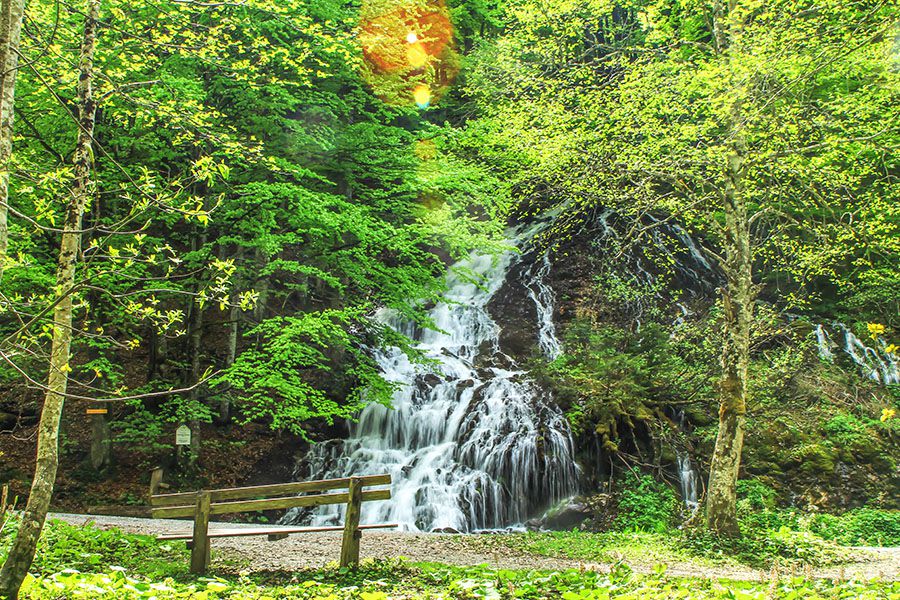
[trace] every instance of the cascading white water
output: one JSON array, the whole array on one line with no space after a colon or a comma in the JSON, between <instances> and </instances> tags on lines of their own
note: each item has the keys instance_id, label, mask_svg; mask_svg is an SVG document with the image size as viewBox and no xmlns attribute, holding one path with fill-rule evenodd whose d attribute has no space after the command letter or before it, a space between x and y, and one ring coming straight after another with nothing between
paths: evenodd
<instances>
[{"instance_id":1,"label":"cascading white water","mask_svg":"<svg viewBox=\"0 0 900 600\"><path fill-rule=\"evenodd\" d=\"M561 343L557 337L555 324L553 320L554 306L554 298L552 289L546 282L546 277L550 274L551 265L549 253L544 253L541 261L533 264L527 273L525 282L529 295L536 307L539 327L538 336L539 347L550 360L554 360L560 356L562 352Z\"/></svg>"},{"instance_id":2,"label":"cascading white water","mask_svg":"<svg viewBox=\"0 0 900 600\"><path fill-rule=\"evenodd\" d=\"M676 464L678 472L679 485L683 501L688 509L692 512L696 511L699 507L699 493L700 485L699 474L696 469L687 449L676 445ZM683 410L679 408L674 411L674 415L679 429L683 434L688 434L688 425L686 416Z\"/></svg>"},{"instance_id":3,"label":"cascading white water","mask_svg":"<svg viewBox=\"0 0 900 600\"><path fill-rule=\"evenodd\" d=\"M900 362L897 355L887 352L885 343L882 339L875 342L875 347L867 345L860 339L843 323L834 323L834 328L842 339L842 345L835 344L827 330L822 324L817 325L816 332L819 356L824 360L830 361L834 359L833 348L838 347L855 363L863 375L872 380L885 385L900 384Z\"/></svg>"},{"instance_id":4,"label":"cascading white water","mask_svg":"<svg viewBox=\"0 0 900 600\"><path fill-rule=\"evenodd\" d=\"M699 476L693 466L690 456L687 452L679 451L676 454L676 458L678 470L680 490L682 494L682 498L686 506L691 512L696 511L699 507Z\"/></svg>"},{"instance_id":5,"label":"cascading white water","mask_svg":"<svg viewBox=\"0 0 900 600\"><path fill-rule=\"evenodd\" d=\"M833 361L834 357L831 347L831 343L827 333L823 325L821 324L816 326L815 334L816 332L818 352L820 359L827 361Z\"/></svg>"},{"instance_id":6,"label":"cascading white water","mask_svg":"<svg viewBox=\"0 0 900 600\"><path fill-rule=\"evenodd\" d=\"M409 530L453 529L461 532L515 525L576 491L578 476L570 430L564 417L499 348L499 327L485 307L503 283L517 255L509 253L499 258L476 254L450 271L446 299L429 312L436 329L419 329L390 310L379 311L377 320L411 337L432 365L413 364L399 348L380 349L375 357L387 380L403 383L390 408L376 404L365 407L347 440L316 445L301 463L306 467L297 475L315 478L384 473L392 474L392 501L364 504L362 522L395 522ZM526 284L538 310L541 348L551 356L561 350L552 325L552 294L542 280L551 264L547 258L540 268L525 272ZM284 517L287 522L307 521L315 525L339 522L342 506L323 507L307 518L297 511ZM525 244L541 226L537 225L514 240Z\"/></svg>"}]
</instances>

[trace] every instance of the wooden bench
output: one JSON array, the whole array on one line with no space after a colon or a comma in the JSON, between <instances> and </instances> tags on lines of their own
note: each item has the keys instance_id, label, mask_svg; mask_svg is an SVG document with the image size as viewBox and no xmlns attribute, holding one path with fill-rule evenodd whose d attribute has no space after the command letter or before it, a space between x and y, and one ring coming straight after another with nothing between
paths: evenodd
<instances>
[{"instance_id":1,"label":"wooden bench","mask_svg":"<svg viewBox=\"0 0 900 600\"><path fill-rule=\"evenodd\" d=\"M165 534L157 537L162 540L187 540L191 551L191 573L204 574L209 563L210 538L267 535L270 541L284 538L293 533L332 531L344 531L339 564L343 567L358 565L359 559L359 540L363 529L396 527L397 524L359 525L362 502L391 499L390 488L364 489L368 487L390 485L392 476L385 474L334 479L179 493L150 495L151 513L154 518L193 518L193 534ZM321 506L332 504L347 504L344 526L293 528L251 528L208 531L210 516L246 512Z\"/></svg>"}]
</instances>

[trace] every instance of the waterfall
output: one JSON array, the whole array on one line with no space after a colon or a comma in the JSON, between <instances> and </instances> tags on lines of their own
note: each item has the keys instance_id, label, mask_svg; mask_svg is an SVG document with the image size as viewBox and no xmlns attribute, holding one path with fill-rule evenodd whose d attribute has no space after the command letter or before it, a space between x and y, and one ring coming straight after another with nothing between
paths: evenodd
<instances>
[{"instance_id":1,"label":"waterfall","mask_svg":"<svg viewBox=\"0 0 900 600\"><path fill-rule=\"evenodd\" d=\"M679 486L685 506L692 512L696 511L699 507L700 477L686 448L679 448L677 444L675 447L677 472L679 480ZM686 435L688 431L687 418L682 408L674 409L674 416L680 432Z\"/></svg>"},{"instance_id":2,"label":"waterfall","mask_svg":"<svg viewBox=\"0 0 900 600\"><path fill-rule=\"evenodd\" d=\"M823 325L822 324L818 324L815 331L817 340L818 353L821 360L829 362L834 361L834 355L831 348L831 341Z\"/></svg>"},{"instance_id":3,"label":"waterfall","mask_svg":"<svg viewBox=\"0 0 900 600\"><path fill-rule=\"evenodd\" d=\"M545 282L551 268L549 253L545 252L540 262L535 262L529 269L525 278L525 283L530 297L536 305L539 329L539 347L547 358L554 360L560 356L562 352L561 344L556 335L556 328L553 320L554 304L554 298L552 288Z\"/></svg>"},{"instance_id":4,"label":"waterfall","mask_svg":"<svg viewBox=\"0 0 900 600\"><path fill-rule=\"evenodd\" d=\"M843 352L858 368L865 377L884 385L900 384L900 363L897 356L886 351L886 344L883 339L876 341L874 346L867 345L859 338L844 323L834 322L833 327L837 332L838 337L843 339L843 344L836 344L824 326L820 323L816 328L816 334L819 356L824 360L830 361L834 359L833 348L839 347Z\"/></svg>"},{"instance_id":5,"label":"waterfall","mask_svg":"<svg viewBox=\"0 0 900 600\"><path fill-rule=\"evenodd\" d=\"M696 511L699 507L699 477L693 465L690 455L686 452L680 450L676 452L676 457L679 479L679 486L685 506L692 512Z\"/></svg>"},{"instance_id":6,"label":"waterfall","mask_svg":"<svg viewBox=\"0 0 900 600\"><path fill-rule=\"evenodd\" d=\"M377 404L367 405L351 428L348 439L315 445L302 462L297 477L321 478L384 473L393 475L391 501L363 504L362 522L396 522L409 531L451 529L463 532L518 524L576 491L578 474L574 460L571 434L565 417L499 347L499 327L485 308L520 257L511 252L499 257L475 254L449 270L445 300L429 312L435 328L422 329L390 310L380 310L375 319L411 337L430 364L414 364L398 347L378 350L375 357L387 380L401 383L390 408ZM526 285L538 311L541 347L549 357L561 351L552 321L553 296L543 279L549 271L549 257L525 273ZM286 522L307 522L318 525L340 522L342 506L318 508L311 516L296 510L285 517ZM512 242L525 245L541 225L517 236Z\"/></svg>"}]
</instances>

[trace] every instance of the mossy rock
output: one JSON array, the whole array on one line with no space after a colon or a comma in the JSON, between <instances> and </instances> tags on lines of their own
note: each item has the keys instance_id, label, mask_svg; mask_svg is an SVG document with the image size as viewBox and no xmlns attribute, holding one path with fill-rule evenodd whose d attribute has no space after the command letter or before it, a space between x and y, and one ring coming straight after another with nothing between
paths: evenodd
<instances>
[{"instance_id":1,"label":"mossy rock","mask_svg":"<svg viewBox=\"0 0 900 600\"><path fill-rule=\"evenodd\" d=\"M761 480L765 479L770 486L777 489L781 486L775 482L784 475L784 470L782 466L774 462L759 460L745 462L747 472L756 476L756 478Z\"/></svg>"},{"instance_id":2,"label":"mossy rock","mask_svg":"<svg viewBox=\"0 0 900 600\"><path fill-rule=\"evenodd\" d=\"M838 459L834 451L822 444L808 444L795 448L791 453L791 459L799 471L806 474L819 476L834 472Z\"/></svg>"}]
</instances>

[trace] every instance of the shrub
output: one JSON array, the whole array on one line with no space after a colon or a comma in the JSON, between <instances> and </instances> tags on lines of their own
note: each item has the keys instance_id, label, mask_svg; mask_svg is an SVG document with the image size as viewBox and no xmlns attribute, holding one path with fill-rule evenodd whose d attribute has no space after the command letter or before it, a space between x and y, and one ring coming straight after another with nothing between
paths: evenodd
<instances>
[{"instance_id":1,"label":"shrub","mask_svg":"<svg viewBox=\"0 0 900 600\"><path fill-rule=\"evenodd\" d=\"M755 479L750 480L738 480L736 489L738 500L738 507L739 511L769 509L774 509L777 493L774 489Z\"/></svg>"},{"instance_id":2,"label":"shrub","mask_svg":"<svg viewBox=\"0 0 900 600\"><path fill-rule=\"evenodd\" d=\"M661 533L666 531L672 527L680 505L672 488L662 483L658 482L649 475L644 475L637 481L629 479L621 493L618 506L619 511L614 524L620 530L647 531Z\"/></svg>"},{"instance_id":3,"label":"shrub","mask_svg":"<svg viewBox=\"0 0 900 600\"><path fill-rule=\"evenodd\" d=\"M776 560L788 563L818 566L841 563L849 559L848 553L837 545L809 532L791 530L787 526L776 530L743 531L740 537L732 538L716 535L703 528L698 528L687 530L678 543L686 550L693 555L715 558L729 557L758 568L766 568Z\"/></svg>"},{"instance_id":4,"label":"shrub","mask_svg":"<svg viewBox=\"0 0 900 600\"><path fill-rule=\"evenodd\" d=\"M112 565L130 569L140 569L143 574L166 574L179 573L187 570L188 558L183 545L179 544L175 547L159 543L152 536L127 534L117 529L104 530L92 525L76 526L60 521L52 521L44 528L31 571L48 574L68 569L83 571L92 571ZM19 516L9 521L0 536L0 564L5 558L19 525Z\"/></svg>"},{"instance_id":5,"label":"shrub","mask_svg":"<svg viewBox=\"0 0 900 600\"><path fill-rule=\"evenodd\" d=\"M810 520L809 530L824 538L848 545L889 546L900 545L900 511L892 511L863 508L850 511L839 516L824 514L816 515Z\"/></svg>"}]
</instances>

